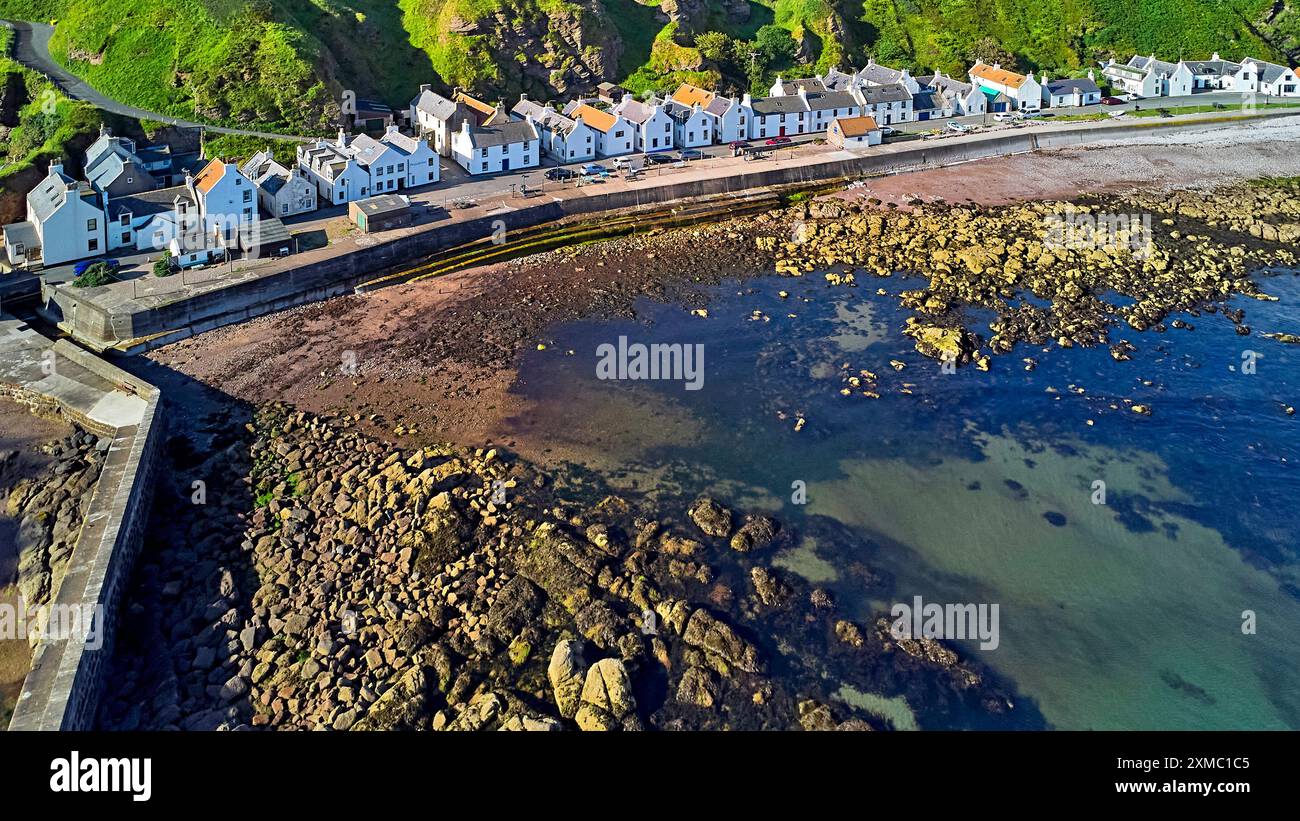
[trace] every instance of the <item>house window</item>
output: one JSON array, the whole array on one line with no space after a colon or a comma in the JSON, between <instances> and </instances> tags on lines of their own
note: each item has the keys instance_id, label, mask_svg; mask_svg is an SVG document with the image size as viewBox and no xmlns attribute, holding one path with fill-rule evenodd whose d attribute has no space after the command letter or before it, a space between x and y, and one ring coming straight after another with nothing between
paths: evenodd
<instances>
[{"instance_id":1,"label":"house window","mask_svg":"<svg viewBox=\"0 0 1300 821\"><path fill-rule=\"evenodd\" d=\"M121 240L122 244L130 244L130 232L125 232L121 234Z\"/></svg>"},{"instance_id":2,"label":"house window","mask_svg":"<svg viewBox=\"0 0 1300 821\"><path fill-rule=\"evenodd\" d=\"M243 193L243 202L250 202L252 194L252 190L245 190Z\"/></svg>"},{"instance_id":3,"label":"house window","mask_svg":"<svg viewBox=\"0 0 1300 821\"><path fill-rule=\"evenodd\" d=\"M89 239L87 248L89 252L97 252L98 248L98 244L97 239Z\"/></svg>"},{"instance_id":4,"label":"house window","mask_svg":"<svg viewBox=\"0 0 1300 821\"><path fill-rule=\"evenodd\" d=\"M89 219L87 222L87 231L93 231L97 229L97 219Z\"/></svg>"},{"instance_id":5,"label":"house window","mask_svg":"<svg viewBox=\"0 0 1300 821\"><path fill-rule=\"evenodd\" d=\"M614 136L617 140L617 138L621 138L625 135L623 130L619 130L614 133Z\"/></svg>"},{"instance_id":6,"label":"house window","mask_svg":"<svg viewBox=\"0 0 1300 821\"><path fill-rule=\"evenodd\" d=\"M122 225L126 225L129 223L130 213L123 213L120 217L120 222Z\"/></svg>"},{"instance_id":7,"label":"house window","mask_svg":"<svg viewBox=\"0 0 1300 821\"><path fill-rule=\"evenodd\" d=\"M435 162L434 158L430 157L428 161L428 165L433 166Z\"/></svg>"},{"instance_id":8,"label":"house window","mask_svg":"<svg viewBox=\"0 0 1300 821\"><path fill-rule=\"evenodd\" d=\"M481 149L481 151L480 156L483 158L487 158L489 152L487 148L483 148L485 149Z\"/></svg>"},{"instance_id":9,"label":"house window","mask_svg":"<svg viewBox=\"0 0 1300 821\"><path fill-rule=\"evenodd\" d=\"M282 214L287 214L287 213L289 209L289 205L286 203L282 205Z\"/></svg>"}]
</instances>

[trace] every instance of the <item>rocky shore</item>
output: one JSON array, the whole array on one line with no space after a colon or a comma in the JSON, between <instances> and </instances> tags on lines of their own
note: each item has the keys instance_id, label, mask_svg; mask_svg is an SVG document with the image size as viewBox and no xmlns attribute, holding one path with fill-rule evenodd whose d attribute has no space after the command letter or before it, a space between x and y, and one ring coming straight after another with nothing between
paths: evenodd
<instances>
[{"instance_id":1,"label":"rocky shore","mask_svg":"<svg viewBox=\"0 0 1300 821\"><path fill-rule=\"evenodd\" d=\"M4 499L3 516L13 522L13 549L16 559L14 582L24 604L29 610L43 606L53 600L77 541L110 440L78 428L69 436L41 446L42 468L39 473L16 470L24 455L18 450L0 450L0 498ZM11 465L20 476L10 481Z\"/></svg>"},{"instance_id":2,"label":"rocky shore","mask_svg":"<svg viewBox=\"0 0 1300 821\"><path fill-rule=\"evenodd\" d=\"M1070 202L1037 202L988 207L915 202L907 211L824 198L793 209L791 231L758 238L758 250L776 254L775 270L790 277L820 272L830 284L851 287L899 273L924 276L927 286L901 292L902 305L912 312L904 329L923 355L989 368L989 355L1009 353L1017 344L1108 345L1117 361L1128 357L1136 343L1113 334L1186 328L1185 320L1164 321L1172 313L1222 313L1243 336L1252 333L1241 309L1229 311L1225 302L1235 295L1272 299L1251 275L1262 268L1296 268L1295 242L1300 236L1300 180L1283 180L1204 191L1189 190ZM995 311L987 339L966 324L965 312L972 308Z\"/></svg>"},{"instance_id":3,"label":"rocky shore","mask_svg":"<svg viewBox=\"0 0 1300 821\"><path fill-rule=\"evenodd\" d=\"M831 696L839 687L915 697L929 709L970 711L994 727L1024 720L1014 698L951 649L929 640L896 642L881 623L855 623L839 612L831 594L767 564L772 555L796 536L770 517L733 511L719 500L700 499L672 517L640 500L611 496L589 501L565 498L549 476L499 451L441 446L394 449L361 433L359 416L320 417L277 404L258 409L243 438L198 464L178 455L175 476L244 476L241 491L213 492L200 505L187 495L162 492L155 505L155 526L127 597L134 604L124 625L99 722L104 728L270 729L597 730L740 728L886 729L890 721Z\"/></svg>"}]
</instances>

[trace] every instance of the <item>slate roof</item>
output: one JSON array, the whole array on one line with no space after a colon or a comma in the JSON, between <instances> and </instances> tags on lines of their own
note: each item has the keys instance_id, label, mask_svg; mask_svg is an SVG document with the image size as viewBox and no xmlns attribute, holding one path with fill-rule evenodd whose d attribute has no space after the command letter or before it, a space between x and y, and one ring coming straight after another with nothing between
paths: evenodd
<instances>
[{"instance_id":1,"label":"slate roof","mask_svg":"<svg viewBox=\"0 0 1300 821\"><path fill-rule=\"evenodd\" d=\"M1145 72L1149 70L1153 70L1158 74L1172 75L1177 69L1177 65L1164 61L1158 60L1150 56L1145 57L1139 56L1135 56L1129 60L1127 65Z\"/></svg>"},{"instance_id":2,"label":"slate roof","mask_svg":"<svg viewBox=\"0 0 1300 821\"><path fill-rule=\"evenodd\" d=\"M1195 76L1222 76L1235 75L1240 69L1241 64L1221 59L1219 60L1189 61L1183 61Z\"/></svg>"},{"instance_id":3,"label":"slate roof","mask_svg":"<svg viewBox=\"0 0 1300 821\"><path fill-rule=\"evenodd\" d=\"M860 93L867 105L909 101L913 98L906 86L898 83L887 85L867 86L860 89Z\"/></svg>"},{"instance_id":4,"label":"slate roof","mask_svg":"<svg viewBox=\"0 0 1300 821\"><path fill-rule=\"evenodd\" d=\"M1071 94L1076 90L1082 95L1095 94L1100 94L1100 89L1093 80L1086 78L1066 78L1049 81L1045 86L1051 95L1062 95Z\"/></svg>"},{"instance_id":5,"label":"slate roof","mask_svg":"<svg viewBox=\"0 0 1300 821\"><path fill-rule=\"evenodd\" d=\"M28 205L33 211L38 221L45 221L62 206L69 192L79 195L90 190L88 185L77 181L60 171L55 171L33 189L27 196Z\"/></svg>"},{"instance_id":6,"label":"slate roof","mask_svg":"<svg viewBox=\"0 0 1300 821\"><path fill-rule=\"evenodd\" d=\"M348 150L356 161L360 164L368 167L381 159L390 146L367 135L358 135L351 140Z\"/></svg>"},{"instance_id":7,"label":"slate roof","mask_svg":"<svg viewBox=\"0 0 1300 821\"><path fill-rule=\"evenodd\" d=\"M904 72L873 62L869 63L857 73L858 78L869 83L880 85L886 85L896 83L902 79Z\"/></svg>"},{"instance_id":8,"label":"slate roof","mask_svg":"<svg viewBox=\"0 0 1300 821\"><path fill-rule=\"evenodd\" d=\"M411 107L424 112L436 119L445 122L449 120L456 112L458 108L457 103L427 89L420 92L410 103Z\"/></svg>"},{"instance_id":9,"label":"slate roof","mask_svg":"<svg viewBox=\"0 0 1300 821\"><path fill-rule=\"evenodd\" d=\"M803 100L797 95L777 96L752 99L751 106L757 115L771 115L803 112L808 110Z\"/></svg>"},{"instance_id":10,"label":"slate roof","mask_svg":"<svg viewBox=\"0 0 1300 821\"><path fill-rule=\"evenodd\" d=\"M935 110L944 108L946 101L940 91L923 87L921 91L913 95L913 106L915 110Z\"/></svg>"},{"instance_id":11,"label":"slate roof","mask_svg":"<svg viewBox=\"0 0 1300 821\"><path fill-rule=\"evenodd\" d=\"M538 138L535 128L525 120L513 120L499 125L471 127L469 133L471 146L476 149L507 145L526 142Z\"/></svg>"},{"instance_id":12,"label":"slate roof","mask_svg":"<svg viewBox=\"0 0 1300 821\"><path fill-rule=\"evenodd\" d=\"M194 201L186 186L182 185L110 199L108 212L110 221L119 219L122 214L129 213L135 218L172 211L178 197L193 207Z\"/></svg>"},{"instance_id":13,"label":"slate roof","mask_svg":"<svg viewBox=\"0 0 1300 821\"><path fill-rule=\"evenodd\" d=\"M815 93L809 92L806 96L809 111L821 111L860 107L860 104L854 96L847 92L832 92L828 91Z\"/></svg>"}]
</instances>

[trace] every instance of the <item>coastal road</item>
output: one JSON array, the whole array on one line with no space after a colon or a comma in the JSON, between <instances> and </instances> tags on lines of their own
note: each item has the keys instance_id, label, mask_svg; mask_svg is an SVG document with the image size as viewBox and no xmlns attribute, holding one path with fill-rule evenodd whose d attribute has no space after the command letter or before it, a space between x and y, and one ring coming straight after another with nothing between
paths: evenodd
<instances>
[{"instance_id":1,"label":"coastal road","mask_svg":"<svg viewBox=\"0 0 1300 821\"><path fill-rule=\"evenodd\" d=\"M26 67L40 72L45 75L70 98L85 101L105 111L138 119L146 119L177 126L202 129L215 133L251 136L260 138L307 142L310 138L268 132L212 125L178 118L157 112L148 111L115 100L101 93L59 64L50 54L49 43L55 27L43 23L4 20L0 22L14 30L14 59Z\"/></svg>"}]
</instances>

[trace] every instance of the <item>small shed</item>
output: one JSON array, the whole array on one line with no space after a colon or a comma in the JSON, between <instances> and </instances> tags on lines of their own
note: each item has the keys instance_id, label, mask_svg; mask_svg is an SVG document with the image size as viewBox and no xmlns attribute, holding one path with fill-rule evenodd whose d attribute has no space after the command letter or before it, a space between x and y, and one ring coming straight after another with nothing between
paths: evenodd
<instances>
[{"instance_id":1,"label":"small shed","mask_svg":"<svg viewBox=\"0 0 1300 821\"><path fill-rule=\"evenodd\" d=\"M371 233L409 225L412 217L410 199L404 195L392 194L384 194L365 199L354 201L349 205L349 217L364 233Z\"/></svg>"},{"instance_id":2,"label":"small shed","mask_svg":"<svg viewBox=\"0 0 1300 821\"><path fill-rule=\"evenodd\" d=\"M870 116L858 116L856 117L838 117L833 120L827 132L828 143L844 148L852 149L877 145L882 142L882 133L874 118Z\"/></svg>"},{"instance_id":3,"label":"small shed","mask_svg":"<svg viewBox=\"0 0 1300 821\"><path fill-rule=\"evenodd\" d=\"M241 246L250 257L271 257L286 256L293 252L294 241L288 230L279 218L259 218L251 225L241 227Z\"/></svg>"}]
</instances>

